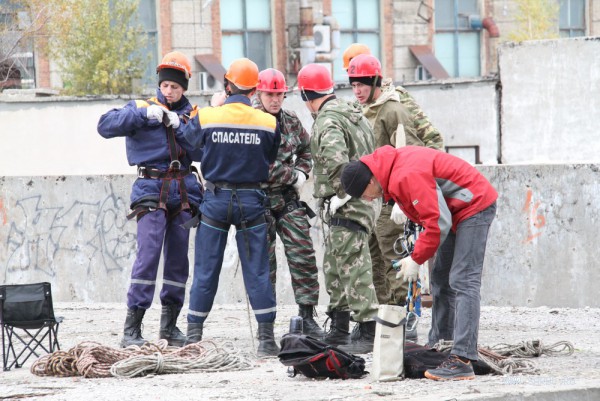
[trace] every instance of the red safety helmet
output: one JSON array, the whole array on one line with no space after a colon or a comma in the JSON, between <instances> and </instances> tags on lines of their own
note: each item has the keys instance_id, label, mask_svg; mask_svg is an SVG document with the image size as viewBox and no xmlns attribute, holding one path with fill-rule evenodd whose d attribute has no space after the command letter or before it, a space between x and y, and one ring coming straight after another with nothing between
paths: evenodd
<instances>
[{"instance_id":1,"label":"red safety helmet","mask_svg":"<svg viewBox=\"0 0 600 401\"><path fill-rule=\"evenodd\" d=\"M298 88L300 91L304 91L308 90L324 94L332 93L334 83L329 69L321 64L312 63L305 66L298 72L297 81L298 79Z\"/></svg>"},{"instance_id":2,"label":"red safety helmet","mask_svg":"<svg viewBox=\"0 0 600 401\"><path fill-rule=\"evenodd\" d=\"M230 65L225 76L227 80L235 85L238 89L245 90L253 89L257 86L258 82L259 71L257 66L254 62L247 58L240 58L233 61Z\"/></svg>"},{"instance_id":3,"label":"red safety helmet","mask_svg":"<svg viewBox=\"0 0 600 401\"><path fill-rule=\"evenodd\" d=\"M173 51L166 54L163 58L161 62L156 68L157 74L161 70L166 68L178 70L184 72L187 80L188 80L192 77L191 69L191 65L187 57L182 53L177 51Z\"/></svg>"},{"instance_id":4,"label":"red safety helmet","mask_svg":"<svg viewBox=\"0 0 600 401\"><path fill-rule=\"evenodd\" d=\"M348 76L352 78L365 77L376 77L374 76L382 77L382 70L380 61L374 56L369 54L360 54L355 57L351 60L347 70Z\"/></svg>"},{"instance_id":5,"label":"red safety helmet","mask_svg":"<svg viewBox=\"0 0 600 401\"><path fill-rule=\"evenodd\" d=\"M361 54L371 54L370 49L366 45L359 43L353 43L344 51L343 56L343 68L348 69L351 60L355 57Z\"/></svg>"},{"instance_id":6,"label":"red safety helmet","mask_svg":"<svg viewBox=\"0 0 600 401\"><path fill-rule=\"evenodd\" d=\"M263 92L280 93L288 91L283 73L278 70L272 68L268 68L260 72L258 76L258 83L257 90Z\"/></svg>"}]
</instances>

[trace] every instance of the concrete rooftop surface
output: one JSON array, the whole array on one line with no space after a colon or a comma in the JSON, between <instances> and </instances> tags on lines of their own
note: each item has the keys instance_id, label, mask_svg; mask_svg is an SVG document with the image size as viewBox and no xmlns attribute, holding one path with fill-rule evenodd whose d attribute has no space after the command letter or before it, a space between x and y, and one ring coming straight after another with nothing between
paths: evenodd
<instances>
[{"instance_id":1,"label":"concrete rooftop surface","mask_svg":"<svg viewBox=\"0 0 600 401\"><path fill-rule=\"evenodd\" d=\"M288 377L287 368L276 358L258 359L251 355L252 370L152 375L134 378L39 377L29 372L35 358L26 362L24 367L0 372L0 400L40 400L44 401L75 400L269 400L341 401L346 400L410 400L433 401L475 400L532 401L550 400L597 401L600 397L600 308L553 308L497 307L487 306L482 308L480 326L479 345L517 344L529 340L540 340L545 347L561 341L573 343L575 351L572 355L544 355L532 359L541 373L504 376L495 375L477 376L473 381L437 382L425 379L409 379L393 382L377 382L369 375L359 379L337 380L315 380L302 376ZM54 307L56 315L64 317L58 336L62 350L66 351L86 340L117 348L121 334L126 310L125 304L109 303L73 303L57 302ZM205 325L203 339L220 343L231 342L243 352L253 353L258 341L252 338L257 326L253 316L250 322L245 302L234 305L215 305ZM160 306L156 304L145 314L143 336L150 341L156 341L158 337ZM280 305L274 330L277 342L288 330L290 317L297 313L296 306ZM419 344L425 343L430 320L430 309L425 309L419 327ZM319 305L317 319L321 325L325 319L325 306ZM186 332L185 308L177 325ZM367 372L372 364L372 354L365 354Z\"/></svg>"}]
</instances>

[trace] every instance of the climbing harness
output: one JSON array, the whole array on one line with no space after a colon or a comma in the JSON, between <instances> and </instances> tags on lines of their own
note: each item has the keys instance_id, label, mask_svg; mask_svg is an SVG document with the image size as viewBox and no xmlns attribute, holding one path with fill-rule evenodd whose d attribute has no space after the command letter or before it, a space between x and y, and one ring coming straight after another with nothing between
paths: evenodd
<instances>
[{"instance_id":1,"label":"climbing harness","mask_svg":"<svg viewBox=\"0 0 600 401\"><path fill-rule=\"evenodd\" d=\"M162 180L158 201L154 198L143 198L132 205L131 211L127 216L128 220L135 217L138 221L144 214L157 209L163 209L172 218L183 210L190 210L193 216L197 216L197 209L192 207L189 202L185 182L185 177L192 173L199 177L198 170L193 165L183 169L180 159L185 156L185 150L180 147L178 148L175 137L175 131L172 126L167 126L168 121L168 116L165 114L162 121L166 128L167 141L169 146L170 164L166 171L142 165L138 166L137 173L138 178L145 179L157 179ZM176 211L170 211L167 207L169 189L172 181L177 181L179 184L179 190L181 198L181 205ZM150 99L146 101L150 104L163 106L154 99Z\"/></svg>"}]
</instances>

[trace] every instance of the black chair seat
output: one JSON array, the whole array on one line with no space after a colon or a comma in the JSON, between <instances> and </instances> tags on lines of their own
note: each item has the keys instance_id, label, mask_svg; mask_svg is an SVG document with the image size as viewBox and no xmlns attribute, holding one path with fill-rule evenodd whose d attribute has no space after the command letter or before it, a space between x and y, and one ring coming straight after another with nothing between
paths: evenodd
<instances>
[{"instance_id":1,"label":"black chair seat","mask_svg":"<svg viewBox=\"0 0 600 401\"><path fill-rule=\"evenodd\" d=\"M12 366L21 367L33 355L39 357L42 352L51 353L60 348L57 336L59 324L63 321L63 317L55 317L53 307L50 282L16 285L6 285L0 286L0 323L2 327L3 367L5 371L10 370ZM12 357L12 362L8 363Z\"/></svg>"}]
</instances>

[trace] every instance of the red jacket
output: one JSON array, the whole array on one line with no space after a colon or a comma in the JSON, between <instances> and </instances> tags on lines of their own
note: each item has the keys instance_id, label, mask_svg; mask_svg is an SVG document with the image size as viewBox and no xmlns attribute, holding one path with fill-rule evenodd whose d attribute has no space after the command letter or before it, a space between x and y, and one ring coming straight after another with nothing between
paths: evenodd
<instances>
[{"instance_id":1,"label":"red jacket","mask_svg":"<svg viewBox=\"0 0 600 401\"><path fill-rule=\"evenodd\" d=\"M372 154L363 157L359 159L368 166L382 187L386 200L393 199L399 206L410 220L423 226L425 230L420 235L415 245L412 257L415 262L422 264L432 257L451 229L455 231L459 223L492 205L499 195L483 175L467 162L459 158L440 151L423 147L407 146L397 149L390 146L385 146L378 149Z\"/></svg>"}]
</instances>

